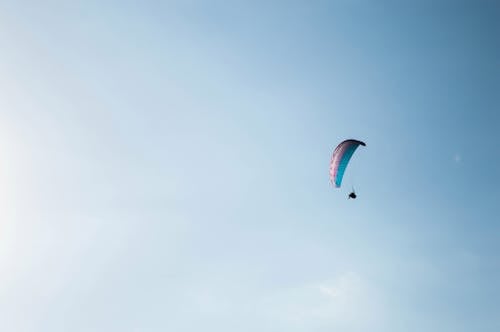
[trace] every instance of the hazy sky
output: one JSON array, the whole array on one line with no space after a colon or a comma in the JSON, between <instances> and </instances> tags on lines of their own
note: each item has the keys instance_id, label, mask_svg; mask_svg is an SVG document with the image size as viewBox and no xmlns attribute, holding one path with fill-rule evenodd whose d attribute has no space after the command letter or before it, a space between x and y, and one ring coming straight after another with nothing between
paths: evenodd
<instances>
[{"instance_id":1,"label":"hazy sky","mask_svg":"<svg viewBox=\"0 0 500 332\"><path fill-rule=\"evenodd\" d=\"M377 1L360 0L314 1L210 1L0 0L0 330L8 332L137 332L256 332L356 332L441 332L500 332L500 5L498 1L461 0ZM362 139L368 146L357 149L339 190L329 186L328 165L333 148L345 138ZM358 192L357 200L346 200L352 185Z\"/></svg>"}]
</instances>

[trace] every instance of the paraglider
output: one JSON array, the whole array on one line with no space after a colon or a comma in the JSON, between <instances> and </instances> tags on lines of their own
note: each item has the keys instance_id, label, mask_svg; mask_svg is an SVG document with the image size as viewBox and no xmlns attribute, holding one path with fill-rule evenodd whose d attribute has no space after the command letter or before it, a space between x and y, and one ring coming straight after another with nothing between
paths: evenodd
<instances>
[{"instance_id":1,"label":"paraglider","mask_svg":"<svg viewBox=\"0 0 500 332\"><path fill-rule=\"evenodd\" d=\"M330 181L332 185L335 184L335 187L340 188L345 171L350 160L352 156L356 150L359 146L367 146L364 142L357 140L353 139L349 139L340 143L335 149L332 155L330 163ZM353 188L352 192L348 195L348 199L349 198L355 199L357 196Z\"/></svg>"}]
</instances>

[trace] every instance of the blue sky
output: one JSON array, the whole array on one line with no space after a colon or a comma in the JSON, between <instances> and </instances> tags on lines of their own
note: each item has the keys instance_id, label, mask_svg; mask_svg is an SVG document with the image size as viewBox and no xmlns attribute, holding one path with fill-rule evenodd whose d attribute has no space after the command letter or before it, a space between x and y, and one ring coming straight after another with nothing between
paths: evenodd
<instances>
[{"instance_id":1,"label":"blue sky","mask_svg":"<svg viewBox=\"0 0 500 332\"><path fill-rule=\"evenodd\" d=\"M194 1L0 1L0 323L4 331L154 331L498 331L500 327L500 148L500 6L494 1ZM328 164L332 150L345 138L359 138L368 144L356 151L339 190L329 186ZM346 200L351 185L356 187L358 200Z\"/></svg>"}]
</instances>

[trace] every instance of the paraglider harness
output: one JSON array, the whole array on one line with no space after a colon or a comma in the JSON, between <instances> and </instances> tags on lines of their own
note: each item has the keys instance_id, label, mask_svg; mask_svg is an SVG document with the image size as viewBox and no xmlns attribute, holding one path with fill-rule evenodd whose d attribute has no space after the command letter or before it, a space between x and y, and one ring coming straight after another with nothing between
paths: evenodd
<instances>
[{"instance_id":1,"label":"paraglider harness","mask_svg":"<svg viewBox=\"0 0 500 332\"><path fill-rule=\"evenodd\" d=\"M356 199L357 196L355 192L354 188L352 188L352 192L348 195L348 199Z\"/></svg>"}]
</instances>

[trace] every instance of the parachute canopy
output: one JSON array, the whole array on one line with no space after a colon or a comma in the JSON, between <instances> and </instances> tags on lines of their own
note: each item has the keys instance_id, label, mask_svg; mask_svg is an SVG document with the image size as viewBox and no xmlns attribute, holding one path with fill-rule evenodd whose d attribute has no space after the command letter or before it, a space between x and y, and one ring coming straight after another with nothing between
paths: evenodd
<instances>
[{"instance_id":1,"label":"parachute canopy","mask_svg":"<svg viewBox=\"0 0 500 332\"><path fill-rule=\"evenodd\" d=\"M335 149L332 155L330 165L330 180L332 184L334 183L337 188L341 186L342 179L346 168L353 154L359 145L366 146L364 142L357 140L353 139L349 139L340 143Z\"/></svg>"}]
</instances>

